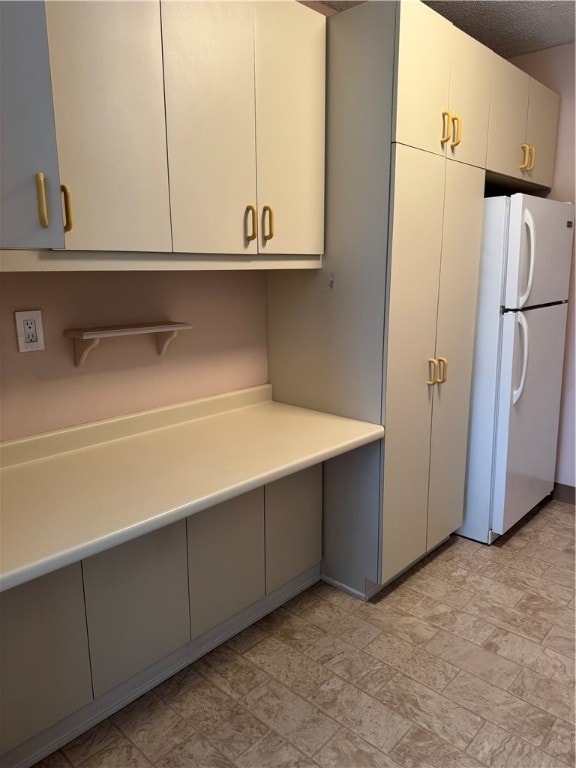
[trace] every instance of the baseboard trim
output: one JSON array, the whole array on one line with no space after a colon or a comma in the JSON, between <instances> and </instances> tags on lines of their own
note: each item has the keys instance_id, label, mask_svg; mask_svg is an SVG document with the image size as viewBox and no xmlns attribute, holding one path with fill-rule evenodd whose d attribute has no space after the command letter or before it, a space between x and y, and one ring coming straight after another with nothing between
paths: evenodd
<instances>
[{"instance_id":1,"label":"baseboard trim","mask_svg":"<svg viewBox=\"0 0 576 768\"><path fill-rule=\"evenodd\" d=\"M576 503L576 488L572 486L558 483L555 483L553 492L552 497L555 500L564 502L574 504Z\"/></svg>"}]
</instances>

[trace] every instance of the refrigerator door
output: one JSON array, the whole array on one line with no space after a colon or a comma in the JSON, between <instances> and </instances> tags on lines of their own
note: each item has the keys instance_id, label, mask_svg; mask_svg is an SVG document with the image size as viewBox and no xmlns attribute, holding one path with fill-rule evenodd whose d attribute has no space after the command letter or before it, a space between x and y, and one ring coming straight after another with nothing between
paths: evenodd
<instances>
[{"instance_id":1,"label":"refrigerator door","mask_svg":"<svg viewBox=\"0 0 576 768\"><path fill-rule=\"evenodd\" d=\"M507 262L504 295L504 306L508 309L519 309L567 299L571 259L571 248L574 229L574 205L521 194L511 195Z\"/></svg>"},{"instance_id":2,"label":"refrigerator door","mask_svg":"<svg viewBox=\"0 0 576 768\"><path fill-rule=\"evenodd\" d=\"M567 303L503 315L500 380L498 393L497 420L493 473L493 494L490 526L495 533L503 534L553 490L554 482L567 311Z\"/></svg>"}]
</instances>

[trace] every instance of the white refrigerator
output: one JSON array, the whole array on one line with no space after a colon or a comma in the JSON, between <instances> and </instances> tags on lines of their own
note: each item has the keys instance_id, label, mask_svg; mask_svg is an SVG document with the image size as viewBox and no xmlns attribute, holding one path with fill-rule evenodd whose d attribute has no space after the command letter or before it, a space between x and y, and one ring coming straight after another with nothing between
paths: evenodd
<instances>
[{"instance_id":1,"label":"white refrigerator","mask_svg":"<svg viewBox=\"0 0 576 768\"><path fill-rule=\"evenodd\" d=\"M488 544L508 530L553 490L554 484L574 218L574 205L516 193L509 197L485 198L483 242L481 259L471 405L464 521L457 534Z\"/></svg>"}]
</instances>

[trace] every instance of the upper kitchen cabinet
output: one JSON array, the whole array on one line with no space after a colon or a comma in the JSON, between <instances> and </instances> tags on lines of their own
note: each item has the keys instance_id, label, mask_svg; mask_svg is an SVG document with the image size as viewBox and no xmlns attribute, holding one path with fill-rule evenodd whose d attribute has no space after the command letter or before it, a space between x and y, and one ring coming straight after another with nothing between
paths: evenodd
<instances>
[{"instance_id":1,"label":"upper kitchen cabinet","mask_svg":"<svg viewBox=\"0 0 576 768\"><path fill-rule=\"evenodd\" d=\"M398 60L397 64L395 141L484 168L486 153L490 91L490 71L491 51L455 27L451 23L422 3L406 0L399 5Z\"/></svg>"},{"instance_id":2,"label":"upper kitchen cabinet","mask_svg":"<svg viewBox=\"0 0 576 768\"><path fill-rule=\"evenodd\" d=\"M486 166L487 170L547 187L552 186L559 110L559 96L505 60L494 54L492 58L492 84L487 159Z\"/></svg>"},{"instance_id":3,"label":"upper kitchen cabinet","mask_svg":"<svg viewBox=\"0 0 576 768\"><path fill-rule=\"evenodd\" d=\"M200 2L182 3L162 2L162 12L169 167L174 251L214 254L318 254L323 253L325 18L295 2Z\"/></svg>"},{"instance_id":4,"label":"upper kitchen cabinet","mask_svg":"<svg viewBox=\"0 0 576 768\"><path fill-rule=\"evenodd\" d=\"M60 185L53 110L45 11L43 2L5 2L0 2L0 132L2 143L0 166L0 247L5 248L61 248L65 245L60 196Z\"/></svg>"},{"instance_id":5,"label":"upper kitchen cabinet","mask_svg":"<svg viewBox=\"0 0 576 768\"><path fill-rule=\"evenodd\" d=\"M127 251L172 251L170 224L160 17L159 3L139 1L60 2L56 0L46 4L60 178L70 192L66 199L66 248L72 250Z\"/></svg>"}]
</instances>

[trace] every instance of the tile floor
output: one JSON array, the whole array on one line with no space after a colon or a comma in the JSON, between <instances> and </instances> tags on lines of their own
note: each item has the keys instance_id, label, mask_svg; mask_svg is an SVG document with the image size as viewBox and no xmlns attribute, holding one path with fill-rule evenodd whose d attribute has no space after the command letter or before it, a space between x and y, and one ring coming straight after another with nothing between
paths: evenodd
<instances>
[{"instance_id":1,"label":"tile floor","mask_svg":"<svg viewBox=\"0 0 576 768\"><path fill-rule=\"evenodd\" d=\"M574 505L552 501L490 547L455 537L369 603L362 603L326 585L319 583L40 763L36 768L177 768L457 768L560 768L574 765Z\"/></svg>"}]
</instances>

